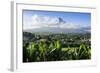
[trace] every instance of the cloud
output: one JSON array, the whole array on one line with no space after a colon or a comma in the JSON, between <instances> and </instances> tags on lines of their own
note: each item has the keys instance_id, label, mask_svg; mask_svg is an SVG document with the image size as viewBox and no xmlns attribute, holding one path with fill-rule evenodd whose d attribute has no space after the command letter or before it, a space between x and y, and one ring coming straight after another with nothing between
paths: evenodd
<instances>
[{"instance_id":1,"label":"cloud","mask_svg":"<svg viewBox=\"0 0 100 73\"><path fill-rule=\"evenodd\" d=\"M66 23L63 23L65 24L60 24L59 26L60 28L73 29L80 29L81 27L81 26L77 24L73 24L69 23L70 24Z\"/></svg>"},{"instance_id":2,"label":"cloud","mask_svg":"<svg viewBox=\"0 0 100 73\"><path fill-rule=\"evenodd\" d=\"M35 14L31 17L31 21L29 22L28 22L24 20L25 21L24 24L24 29L31 29L34 28L32 29L36 28L47 27L58 27L59 23L59 19L57 17L53 17L40 15Z\"/></svg>"},{"instance_id":3,"label":"cloud","mask_svg":"<svg viewBox=\"0 0 100 73\"><path fill-rule=\"evenodd\" d=\"M30 22L24 21L27 23L24 23L24 30L37 28L48 27L48 28L51 27L57 27L55 28L59 27L57 28L71 29L81 29L85 27L88 27L86 26L85 26L77 24L68 23L61 18L59 17L54 17L39 15L35 14L31 17L31 21Z\"/></svg>"},{"instance_id":4,"label":"cloud","mask_svg":"<svg viewBox=\"0 0 100 73\"><path fill-rule=\"evenodd\" d=\"M39 15L36 15L32 16L32 25L38 26L42 26L40 27L45 26L54 26L58 24L59 22L58 18L56 17L52 17Z\"/></svg>"}]
</instances>

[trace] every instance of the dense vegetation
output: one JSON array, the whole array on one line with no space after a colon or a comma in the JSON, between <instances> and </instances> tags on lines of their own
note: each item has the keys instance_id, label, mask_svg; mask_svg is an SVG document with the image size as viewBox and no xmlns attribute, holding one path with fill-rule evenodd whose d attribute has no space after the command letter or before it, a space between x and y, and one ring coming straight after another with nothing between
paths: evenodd
<instances>
[{"instance_id":1,"label":"dense vegetation","mask_svg":"<svg viewBox=\"0 0 100 73\"><path fill-rule=\"evenodd\" d=\"M65 33L67 34L61 33L56 34L52 33L35 33L23 32L23 62L33 62L48 61L55 61L70 60L74 60L89 59L91 58L91 46L90 35L92 34L88 33Z\"/></svg>"}]
</instances>

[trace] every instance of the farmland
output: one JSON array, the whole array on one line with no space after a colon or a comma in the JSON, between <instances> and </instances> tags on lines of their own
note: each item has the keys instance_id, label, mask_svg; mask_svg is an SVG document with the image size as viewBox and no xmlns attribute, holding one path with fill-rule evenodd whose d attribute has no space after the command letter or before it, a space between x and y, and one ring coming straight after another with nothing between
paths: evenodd
<instances>
[{"instance_id":1,"label":"farmland","mask_svg":"<svg viewBox=\"0 0 100 73\"><path fill-rule=\"evenodd\" d=\"M54 33L50 32L46 33L48 32L41 33L37 32L33 33L29 32L23 32L23 62L36 62L51 61L60 61L67 60L65 61L70 60L78 60L91 59L91 34L89 33L61 33L63 32L59 33Z\"/></svg>"}]
</instances>

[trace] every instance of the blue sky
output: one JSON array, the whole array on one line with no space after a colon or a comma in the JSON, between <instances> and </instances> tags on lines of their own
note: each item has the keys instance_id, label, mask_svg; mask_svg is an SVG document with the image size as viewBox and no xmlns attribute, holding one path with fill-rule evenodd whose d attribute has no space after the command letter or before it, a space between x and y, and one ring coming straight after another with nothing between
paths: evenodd
<instances>
[{"instance_id":1,"label":"blue sky","mask_svg":"<svg viewBox=\"0 0 100 73\"><path fill-rule=\"evenodd\" d=\"M60 17L61 18L67 23L67 27L69 23L69 27L71 23L71 27L72 26L76 25L74 26L78 25L82 27L82 26L89 27L91 24L91 13L84 13L80 12L82 13L76 12L63 12L49 11L43 11L29 10L23 10L23 24L25 27L26 28L31 25L32 27L32 23L34 27L36 26L33 24L37 24L35 23L40 24L37 22L36 21L34 18L34 15L37 15L43 17L47 17L48 18L49 17L48 21L46 19L42 20L41 19L41 24L43 20L44 22L49 23L51 22L47 22L49 21L53 21L54 23L53 19L56 20L54 19L58 20L56 18Z\"/></svg>"}]
</instances>

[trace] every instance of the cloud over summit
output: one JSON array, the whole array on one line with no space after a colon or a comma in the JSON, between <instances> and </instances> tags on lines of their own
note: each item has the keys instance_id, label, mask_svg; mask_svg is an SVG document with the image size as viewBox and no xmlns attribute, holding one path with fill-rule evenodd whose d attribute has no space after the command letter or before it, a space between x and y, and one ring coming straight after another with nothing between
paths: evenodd
<instances>
[{"instance_id":1,"label":"cloud over summit","mask_svg":"<svg viewBox=\"0 0 100 73\"><path fill-rule=\"evenodd\" d=\"M62 28L67 29L71 29L69 30L73 29L72 30L75 29L75 30L80 29L82 29L88 27L83 25L77 24L67 23L65 20L60 17L55 17L51 16L53 17L49 16L43 15L34 14L31 18L31 21L29 22L25 21L24 24L23 29L25 30L39 28L44 28L42 27L51 28L60 28L64 29ZM25 23L26 22L28 23Z\"/></svg>"},{"instance_id":2,"label":"cloud over summit","mask_svg":"<svg viewBox=\"0 0 100 73\"><path fill-rule=\"evenodd\" d=\"M48 25L55 25L59 24L59 19L56 17L52 17L40 15L35 14L35 15L32 16L32 21L33 19L32 23L33 25L36 24L40 26L43 25L41 26Z\"/></svg>"}]
</instances>

